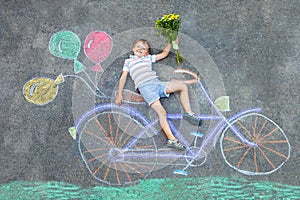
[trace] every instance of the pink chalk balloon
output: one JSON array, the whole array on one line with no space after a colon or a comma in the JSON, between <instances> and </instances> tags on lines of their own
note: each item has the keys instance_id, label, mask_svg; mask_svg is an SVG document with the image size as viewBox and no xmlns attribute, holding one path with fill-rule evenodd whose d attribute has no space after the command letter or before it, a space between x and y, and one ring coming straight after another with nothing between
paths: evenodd
<instances>
[{"instance_id":1,"label":"pink chalk balloon","mask_svg":"<svg viewBox=\"0 0 300 200\"><path fill-rule=\"evenodd\" d=\"M87 57L96 64L91 69L92 71L103 72L103 70L100 64L102 62L109 56L112 48L112 41L110 36L106 33L102 31L92 31L87 37L84 44L84 51Z\"/></svg>"}]
</instances>

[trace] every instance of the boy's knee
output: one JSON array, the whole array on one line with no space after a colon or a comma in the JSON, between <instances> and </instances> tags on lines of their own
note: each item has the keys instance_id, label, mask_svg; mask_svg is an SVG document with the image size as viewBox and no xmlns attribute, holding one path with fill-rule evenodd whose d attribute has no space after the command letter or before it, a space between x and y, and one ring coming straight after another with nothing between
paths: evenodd
<instances>
[{"instance_id":1,"label":"boy's knee","mask_svg":"<svg viewBox=\"0 0 300 200\"><path fill-rule=\"evenodd\" d=\"M157 114L161 117L165 117L167 113L166 114L166 110L162 107L158 106L155 110Z\"/></svg>"},{"instance_id":2,"label":"boy's knee","mask_svg":"<svg viewBox=\"0 0 300 200\"><path fill-rule=\"evenodd\" d=\"M184 83L181 83L182 92L183 91L187 91L188 90L188 86Z\"/></svg>"},{"instance_id":3,"label":"boy's knee","mask_svg":"<svg viewBox=\"0 0 300 200\"><path fill-rule=\"evenodd\" d=\"M151 106L156 112L159 116L166 116L166 114L167 114L165 109L164 108L160 103L156 102L154 102Z\"/></svg>"},{"instance_id":4,"label":"boy's knee","mask_svg":"<svg viewBox=\"0 0 300 200\"><path fill-rule=\"evenodd\" d=\"M165 117L166 115L167 114L165 109L164 108L160 108L157 110L157 114L160 116L161 116Z\"/></svg>"}]
</instances>

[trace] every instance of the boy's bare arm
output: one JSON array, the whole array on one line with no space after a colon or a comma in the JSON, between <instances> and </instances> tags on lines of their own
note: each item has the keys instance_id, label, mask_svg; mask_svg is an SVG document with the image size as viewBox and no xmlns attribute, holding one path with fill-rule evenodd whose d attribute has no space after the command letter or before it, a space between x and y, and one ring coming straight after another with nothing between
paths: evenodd
<instances>
[{"instance_id":1,"label":"boy's bare arm","mask_svg":"<svg viewBox=\"0 0 300 200\"><path fill-rule=\"evenodd\" d=\"M162 52L156 55L155 58L156 61L160 60L168 56L168 55L170 51L172 46L171 43L168 43L167 45Z\"/></svg>"},{"instance_id":2,"label":"boy's bare arm","mask_svg":"<svg viewBox=\"0 0 300 200\"><path fill-rule=\"evenodd\" d=\"M164 50L159 54L156 55L156 61L160 60L168 56L169 53L172 47L172 44L170 43L168 43ZM179 42L178 36L176 39L176 44L180 43Z\"/></svg>"},{"instance_id":3,"label":"boy's bare arm","mask_svg":"<svg viewBox=\"0 0 300 200\"><path fill-rule=\"evenodd\" d=\"M120 78L119 82L118 91L117 97L115 101L115 102L117 105L121 105L123 99L122 92L123 89L125 85L128 73L127 71L123 71Z\"/></svg>"}]
</instances>

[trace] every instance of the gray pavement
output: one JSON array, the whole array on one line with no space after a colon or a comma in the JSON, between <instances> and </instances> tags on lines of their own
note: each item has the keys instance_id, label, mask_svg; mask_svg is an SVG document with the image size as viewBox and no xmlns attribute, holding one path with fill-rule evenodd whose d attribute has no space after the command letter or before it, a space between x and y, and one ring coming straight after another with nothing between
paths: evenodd
<instances>
[{"instance_id":1,"label":"gray pavement","mask_svg":"<svg viewBox=\"0 0 300 200\"><path fill-rule=\"evenodd\" d=\"M92 66L92 62L84 55L82 46L87 35L93 31L104 31L111 36L114 45L110 57L102 63L105 71L102 76L88 71L93 80L97 80L97 85L107 94L112 95L111 91L115 89L124 59L128 56L133 38L146 37L153 42L154 52L158 52L164 45L163 39L156 36L153 30L154 22L164 14L173 12L180 14L182 21L180 44L188 62L182 66L198 65L193 68L199 73L214 99L219 94L231 96L231 111L236 112L246 108L261 106L263 113L274 121L284 130L291 144L291 155L287 162L274 174L263 176L245 176L228 167L222 157L217 143L216 149L209 154L207 163L202 167L191 170L191 177L206 176L227 176L255 180L270 181L299 186L299 157L300 153L299 118L300 32L300 4L299 0L279 1L264 0L260 1L221 1L217 0L207 1L154 0L150 1L137 0L125 1L90 0L76 1L31 1L1 0L1 29L0 33L1 49L1 115L0 152L1 156L0 171L0 183L4 184L16 180L36 180L47 181L54 180L68 182L80 185L91 185L98 184L86 168L80 156L77 144L69 135L68 130L83 113L96 103L108 101L96 99L90 92L84 92L79 79L65 78L65 82L59 85L58 94L51 103L41 106L27 102L22 93L23 84L36 77L47 77L55 80L59 74L74 74L73 61L53 56L48 47L50 38L59 31L66 30L73 31L81 40L81 50L77 58L87 66ZM153 172L148 178L173 178L172 167L166 167ZM159 69L163 78L168 77L169 70L176 68L173 53L167 59L161 62L168 70ZM204 111L209 111L203 102L197 109ZM171 101L172 106L176 108L176 101ZM132 82L128 81L127 87L131 87Z\"/></svg>"}]
</instances>

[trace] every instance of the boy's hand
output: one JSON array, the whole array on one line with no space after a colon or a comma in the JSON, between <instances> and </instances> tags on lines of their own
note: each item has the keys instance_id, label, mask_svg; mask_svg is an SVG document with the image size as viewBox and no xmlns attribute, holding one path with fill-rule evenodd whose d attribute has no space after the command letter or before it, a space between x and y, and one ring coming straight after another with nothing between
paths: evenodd
<instances>
[{"instance_id":1,"label":"boy's hand","mask_svg":"<svg viewBox=\"0 0 300 200\"><path fill-rule=\"evenodd\" d=\"M116 99L115 102L117 105L121 105L122 103L123 98L122 95L120 95L118 94Z\"/></svg>"},{"instance_id":2,"label":"boy's hand","mask_svg":"<svg viewBox=\"0 0 300 200\"><path fill-rule=\"evenodd\" d=\"M117 105L121 105L122 103L123 98L122 93L126 80L128 73L127 71L123 71L120 78L118 89L117 97L115 101L115 102Z\"/></svg>"}]
</instances>

